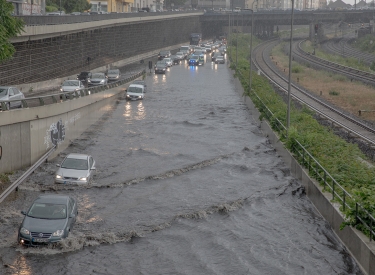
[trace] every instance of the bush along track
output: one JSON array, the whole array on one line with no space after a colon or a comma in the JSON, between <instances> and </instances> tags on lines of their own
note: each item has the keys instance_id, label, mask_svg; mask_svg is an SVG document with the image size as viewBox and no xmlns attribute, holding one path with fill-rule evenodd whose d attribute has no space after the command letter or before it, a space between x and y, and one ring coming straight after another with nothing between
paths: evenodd
<instances>
[{"instance_id":1,"label":"bush along track","mask_svg":"<svg viewBox=\"0 0 375 275\"><path fill-rule=\"evenodd\" d=\"M267 79L252 72L252 92L245 95L250 97L261 113L260 119L267 118L274 131L278 133L286 148L297 157L297 150L296 144L300 143L321 165L343 189L351 195L346 197L346 203L347 207L343 207L342 201L335 200L340 203L342 212L347 220L342 226L350 225L360 230L372 239L375 237L370 235L370 229L375 223L373 219L375 212L375 170L372 162L364 155L356 144L349 143L334 134L332 130L321 125L315 120L313 112L304 107L300 108L292 102L290 113L290 127L286 138L285 127L280 127L280 123L286 126L287 114L287 104L274 90ZM240 34L237 39L236 34L228 40L229 50L230 66L235 72L235 77L238 77L245 91L249 91L249 35ZM321 173L309 169L309 174L323 184L323 178ZM342 190L337 187L336 192L342 198L344 194ZM259 40L253 39L254 43L259 43ZM306 161L303 161L302 165L306 166Z\"/></svg>"}]
</instances>

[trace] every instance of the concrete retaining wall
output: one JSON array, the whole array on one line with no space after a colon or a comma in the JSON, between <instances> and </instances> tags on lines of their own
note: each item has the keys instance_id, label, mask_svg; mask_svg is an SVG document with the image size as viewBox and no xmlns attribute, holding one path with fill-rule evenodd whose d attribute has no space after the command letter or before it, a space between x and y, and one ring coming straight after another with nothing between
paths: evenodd
<instances>
[{"instance_id":1,"label":"concrete retaining wall","mask_svg":"<svg viewBox=\"0 0 375 275\"><path fill-rule=\"evenodd\" d=\"M1 149L0 172L7 172L16 170L33 164L55 144L57 145L57 149L51 157L52 158L69 146L70 142L81 135L88 127L96 122L114 103L118 96L123 94L128 85L127 84L87 96L54 104L26 109L16 109L1 113L0 119L0 145Z\"/></svg>"},{"instance_id":2,"label":"concrete retaining wall","mask_svg":"<svg viewBox=\"0 0 375 275\"><path fill-rule=\"evenodd\" d=\"M330 225L335 233L351 254L355 259L365 274L374 275L375 273L375 242L370 240L361 232L351 227L347 226L342 230L340 230L340 226L344 221L343 215L339 210L339 204L331 202L332 196L330 193L324 192L319 183L309 177L308 173L297 161L284 146L279 139L276 133L275 134L267 121L261 120L259 124L265 136L267 136L271 143L285 162L290 168L292 176L298 179L305 188L307 196L319 212ZM260 114L249 97L242 97L245 103L254 117L259 117ZM236 91L242 96L244 91L238 78L234 78L234 83Z\"/></svg>"}]
</instances>

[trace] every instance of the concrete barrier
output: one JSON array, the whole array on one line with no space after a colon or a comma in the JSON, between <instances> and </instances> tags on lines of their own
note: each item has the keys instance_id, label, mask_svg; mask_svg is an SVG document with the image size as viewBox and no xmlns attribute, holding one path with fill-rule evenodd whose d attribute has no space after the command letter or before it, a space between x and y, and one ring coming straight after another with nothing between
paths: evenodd
<instances>
[{"instance_id":1,"label":"concrete barrier","mask_svg":"<svg viewBox=\"0 0 375 275\"><path fill-rule=\"evenodd\" d=\"M340 205L336 203L331 202L333 196L329 193L324 191L318 182L310 178L308 173L289 152L280 140L277 134L273 131L268 122L264 120L260 121L258 120L259 125L265 136L266 136L290 169L292 176L298 179L305 188L308 197L318 211L330 225L334 232L355 259L364 273L370 275L375 275L375 242L369 240L369 238L359 231L352 227L347 226L342 230L339 228L344 221L344 217L339 209ZM255 118L261 115L249 97L243 96L244 92L243 88L238 78L234 78L234 82L235 88Z\"/></svg>"}]
</instances>

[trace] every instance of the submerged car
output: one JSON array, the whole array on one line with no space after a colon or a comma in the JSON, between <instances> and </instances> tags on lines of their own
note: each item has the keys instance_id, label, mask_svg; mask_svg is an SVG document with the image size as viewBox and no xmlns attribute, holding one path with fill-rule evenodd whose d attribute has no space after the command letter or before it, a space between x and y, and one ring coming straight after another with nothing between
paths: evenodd
<instances>
[{"instance_id":1,"label":"submerged car","mask_svg":"<svg viewBox=\"0 0 375 275\"><path fill-rule=\"evenodd\" d=\"M173 61L169 56L168 58L164 58L163 60L168 67L171 67L173 65Z\"/></svg>"},{"instance_id":2,"label":"submerged car","mask_svg":"<svg viewBox=\"0 0 375 275\"><path fill-rule=\"evenodd\" d=\"M167 67L165 63L160 63L156 65L155 70L155 74L165 74L167 69Z\"/></svg>"},{"instance_id":3,"label":"submerged car","mask_svg":"<svg viewBox=\"0 0 375 275\"><path fill-rule=\"evenodd\" d=\"M165 58L170 56L171 54L172 53L168 50L162 50L164 51L160 51L158 55L158 60L161 60Z\"/></svg>"},{"instance_id":4,"label":"submerged car","mask_svg":"<svg viewBox=\"0 0 375 275\"><path fill-rule=\"evenodd\" d=\"M113 70L108 70L107 75L108 81L118 81L120 78L120 70L118 69L111 69Z\"/></svg>"},{"instance_id":5,"label":"submerged car","mask_svg":"<svg viewBox=\"0 0 375 275\"><path fill-rule=\"evenodd\" d=\"M24 94L21 91L14 87L10 87L0 86L0 102L5 102L6 106L8 110L14 107L22 107L22 101L18 101L19 100L21 100L25 98ZM17 100L16 101L12 101L15 100ZM1 109L1 104L0 107Z\"/></svg>"},{"instance_id":6,"label":"submerged car","mask_svg":"<svg viewBox=\"0 0 375 275\"><path fill-rule=\"evenodd\" d=\"M65 80L62 84L62 85L60 89L61 92L72 92L81 90L85 88L84 84L79 80Z\"/></svg>"},{"instance_id":7,"label":"submerged car","mask_svg":"<svg viewBox=\"0 0 375 275\"><path fill-rule=\"evenodd\" d=\"M172 61L173 65L177 65L180 64L181 60L180 58L179 58L175 55L171 55L170 58Z\"/></svg>"},{"instance_id":8,"label":"submerged car","mask_svg":"<svg viewBox=\"0 0 375 275\"><path fill-rule=\"evenodd\" d=\"M182 60L186 58L188 56L186 55L182 52L177 52L175 55L177 59Z\"/></svg>"},{"instance_id":9,"label":"submerged car","mask_svg":"<svg viewBox=\"0 0 375 275\"><path fill-rule=\"evenodd\" d=\"M192 56L191 56L188 62L189 65L192 66L196 66L203 65L204 63L204 55L194 55Z\"/></svg>"},{"instance_id":10,"label":"submerged car","mask_svg":"<svg viewBox=\"0 0 375 275\"><path fill-rule=\"evenodd\" d=\"M108 81L106 75L103 73L93 73L90 80L89 78L88 81L88 85L91 86L96 86L103 85L107 84Z\"/></svg>"},{"instance_id":11,"label":"submerged car","mask_svg":"<svg viewBox=\"0 0 375 275\"><path fill-rule=\"evenodd\" d=\"M136 80L132 82L132 84L136 84L141 85L144 87L144 93L148 92L147 91L147 85L145 80Z\"/></svg>"},{"instance_id":12,"label":"submerged car","mask_svg":"<svg viewBox=\"0 0 375 275\"><path fill-rule=\"evenodd\" d=\"M126 92L126 99L131 100L140 100L144 98L144 86L140 84L130 84Z\"/></svg>"},{"instance_id":13,"label":"submerged car","mask_svg":"<svg viewBox=\"0 0 375 275\"><path fill-rule=\"evenodd\" d=\"M18 230L18 243L29 246L34 246L52 243L60 241L64 238L68 237L69 233L71 230L78 214L78 208L75 199L66 195L40 195L32 204L28 211L20 211L25 216Z\"/></svg>"},{"instance_id":14,"label":"submerged car","mask_svg":"<svg viewBox=\"0 0 375 275\"><path fill-rule=\"evenodd\" d=\"M55 175L55 183L66 184L86 184L90 182L96 169L95 166L96 163L92 156L83 154L70 153L72 154L67 155L61 164L56 164L59 168Z\"/></svg>"},{"instance_id":15,"label":"submerged car","mask_svg":"<svg viewBox=\"0 0 375 275\"><path fill-rule=\"evenodd\" d=\"M225 64L225 61L224 56L218 56L217 58L216 56L215 63L218 64Z\"/></svg>"}]
</instances>

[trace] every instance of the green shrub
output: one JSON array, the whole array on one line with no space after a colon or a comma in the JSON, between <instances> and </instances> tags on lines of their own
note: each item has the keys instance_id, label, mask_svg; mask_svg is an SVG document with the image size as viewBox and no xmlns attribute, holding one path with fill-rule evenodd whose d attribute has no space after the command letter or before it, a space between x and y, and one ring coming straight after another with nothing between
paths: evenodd
<instances>
[{"instance_id":1,"label":"green shrub","mask_svg":"<svg viewBox=\"0 0 375 275\"><path fill-rule=\"evenodd\" d=\"M338 96L340 93L335 90L330 90L329 93L329 95Z\"/></svg>"},{"instance_id":2,"label":"green shrub","mask_svg":"<svg viewBox=\"0 0 375 275\"><path fill-rule=\"evenodd\" d=\"M292 73L302 73L303 71L303 67L299 65L295 65L293 66L292 67Z\"/></svg>"}]
</instances>

